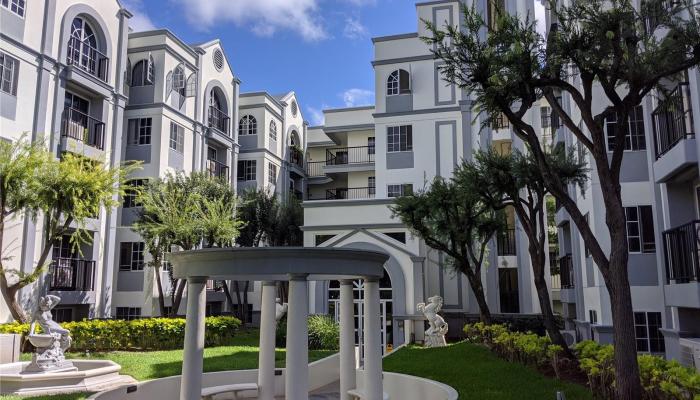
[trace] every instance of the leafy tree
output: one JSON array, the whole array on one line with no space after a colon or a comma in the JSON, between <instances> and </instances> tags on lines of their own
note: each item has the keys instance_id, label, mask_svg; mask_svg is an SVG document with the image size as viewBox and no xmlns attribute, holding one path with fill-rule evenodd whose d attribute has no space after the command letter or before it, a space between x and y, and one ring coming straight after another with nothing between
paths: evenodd
<instances>
[{"instance_id":1,"label":"leafy tree","mask_svg":"<svg viewBox=\"0 0 700 400\"><path fill-rule=\"evenodd\" d=\"M561 346L569 357L573 357L560 331L552 309L545 273L548 248L547 243L547 216L545 212L545 199L548 192L536 163L531 153L524 154L517 150L510 154L500 154L493 149L476 153L473 162L464 162L455 173L457 179L470 182L470 187L475 188L485 203L497 210L501 210L509 206L513 208L529 241L528 249L533 271L533 277L546 330L553 343ZM548 157L549 165L556 169L556 175L562 180L562 184L574 183L581 184L585 183L587 171L584 163L577 161L572 151L567 153L562 145L556 147Z\"/></svg>"},{"instance_id":2,"label":"leafy tree","mask_svg":"<svg viewBox=\"0 0 700 400\"><path fill-rule=\"evenodd\" d=\"M435 178L429 188L397 198L391 208L393 216L397 217L412 231L419 236L432 248L442 252L450 257L451 265L456 271L466 275L479 307L481 321L490 325L492 319L483 288L481 274L488 251L487 246L493 236L503 225L503 217L480 198L471 182L458 173L450 181L439 177Z\"/></svg>"},{"instance_id":3,"label":"leafy tree","mask_svg":"<svg viewBox=\"0 0 700 400\"><path fill-rule=\"evenodd\" d=\"M144 190L130 189L136 191L137 201L141 208L139 219L133 227L143 238L147 250L151 256L150 266L154 268L159 298L160 313L165 316L164 294L160 275L161 267L165 259L165 255L175 246L183 250L190 250L202 247L222 247L231 246L243 224L236 214L236 196L225 181L211 177L204 173L193 173L189 175L179 173L151 181ZM178 311L186 285L186 279L172 279L171 302L173 316Z\"/></svg>"},{"instance_id":4,"label":"leafy tree","mask_svg":"<svg viewBox=\"0 0 700 400\"><path fill-rule=\"evenodd\" d=\"M80 245L92 242L92 237L85 227L87 220L98 215L101 207L109 209L117 205L116 197L121 194L121 185L126 175L136 167L105 168L101 163L68 153L63 154L61 160L57 159L39 142L31 143L23 137L13 143L0 141L0 242L0 290L13 318L26 323L27 317L16 297L20 289L31 284L39 278L46 268L53 246L57 245L64 235L70 236L71 246L80 253ZM23 215L42 222L43 236L40 253L33 271L29 273L5 265L10 261L3 243L6 222Z\"/></svg>"},{"instance_id":5,"label":"leafy tree","mask_svg":"<svg viewBox=\"0 0 700 400\"><path fill-rule=\"evenodd\" d=\"M433 35L422 39L433 46L435 57L446 62L441 68L442 77L472 94L487 123L503 112L517 136L528 144L549 191L559 200L574 222L604 279L611 300L615 348L616 395L620 400L635 399L642 397L636 351L631 294L628 276L628 253L624 211L621 199L620 175L624 146L620 145L608 151L603 124L608 117L616 117L618 123L613 142L622 144L629 132L629 118L634 108L662 82L673 81L681 73L700 64L700 11L687 0L673 1L647 0L636 10L630 0L598 0L576 1L567 6L550 0L549 7L553 23L546 38L537 32L535 21L499 11L494 25L488 26L476 8L463 7L463 27L440 27L424 21ZM550 167L537 131L529 121L528 113L542 97L546 98L556 115L593 159L592 168L598 176L610 242L609 251L601 245L568 191ZM558 101L557 94L564 94L570 98L574 107L566 110ZM602 94L608 101L601 106L598 96Z\"/></svg>"}]
</instances>

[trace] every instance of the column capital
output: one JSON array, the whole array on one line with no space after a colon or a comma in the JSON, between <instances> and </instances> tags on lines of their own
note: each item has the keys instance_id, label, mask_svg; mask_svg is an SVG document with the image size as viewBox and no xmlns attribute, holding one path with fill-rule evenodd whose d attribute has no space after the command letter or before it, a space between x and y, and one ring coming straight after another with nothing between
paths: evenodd
<instances>
[{"instance_id":1,"label":"column capital","mask_svg":"<svg viewBox=\"0 0 700 400\"><path fill-rule=\"evenodd\" d=\"M209 278L207 277L198 276L194 277L190 277L186 278L189 284L190 283L194 283L192 284L199 283L206 283L206 282Z\"/></svg>"},{"instance_id":2,"label":"column capital","mask_svg":"<svg viewBox=\"0 0 700 400\"><path fill-rule=\"evenodd\" d=\"M380 279L377 277L364 277L363 279L367 282L379 282Z\"/></svg>"},{"instance_id":3,"label":"column capital","mask_svg":"<svg viewBox=\"0 0 700 400\"><path fill-rule=\"evenodd\" d=\"M261 284L263 286L277 286L277 281L262 281Z\"/></svg>"},{"instance_id":4,"label":"column capital","mask_svg":"<svg viewBox=\"0 0 700 400\"><path fill-rule=\"evenodd\" d=\"M309 274L306 274L298 273L288 274L290 282L291 281L307 281L308 275Z\"/></svg>"},{"instance_id":5,"label":"column capital","mask_svg":"<svg viewBox=\"0 0 700 400\"><path fill-rule=\"evenodd\" d=\"M354 281L355 280L349 279L342 279L340 280L339 281L340 285L353 285Z\"/></svg>"}]
</instances>

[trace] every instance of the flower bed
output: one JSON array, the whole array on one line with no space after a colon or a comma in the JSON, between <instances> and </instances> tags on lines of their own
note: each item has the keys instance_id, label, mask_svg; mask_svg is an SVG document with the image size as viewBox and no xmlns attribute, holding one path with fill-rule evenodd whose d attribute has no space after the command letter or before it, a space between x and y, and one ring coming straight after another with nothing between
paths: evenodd
<instances>
[{"instance_id":1,"label":"flower bed","mask_svg":"<svg viewBox=\"0 0 700 400\"><path fill-rule=\"evenodd\" d=\"M500 356L506 359L540 368L551 366L558 377L562 368L561 347L551 344L549 338L531 333L511 332L503 325L487 325L477 323L465 325L464 332L470 342L484 344ZM641 380L644 390L643 400L700 400L700 374L689 368L682 366L676 361L669 361L657 356L642 354L638 356ZM612 345L601 345L592 341L582 341L573 348L581 371L586 375L589 387L597 398L613 400L615 398L614 387L614 361Z\"/></svg>"},{"instance_id":2,"label":"flower bed","mask_svg":"<svg viewBox=\"0 0 700 400\"><path fill-rule=\"evenodd\" d=\"M185 324L185 319L179 318L143 318L129 321L125 320L100 320L96 319L62 323L61 325L70 331L72 339L71 351L91 351L142 350L165 350L182 348L184 340ZM207 346L217 346L227 344L233 337L241 323L239 319L227 316L206 317L205 341ZM10 333L27 335L29 331L29 324L14 323L0 324L0 333Z\"/></svg>"}]
</instances>

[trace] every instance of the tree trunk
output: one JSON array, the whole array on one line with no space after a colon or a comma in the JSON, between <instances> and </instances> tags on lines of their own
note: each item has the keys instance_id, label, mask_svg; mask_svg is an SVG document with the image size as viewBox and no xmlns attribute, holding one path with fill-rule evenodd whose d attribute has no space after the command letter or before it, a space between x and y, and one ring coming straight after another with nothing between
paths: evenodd
<instances>
[{"instance_id":1,"label":"tree trunk","mask_svg":"<svg viewBox=\"0 0 700 400\"><path fill-rule=\"evenodd\" d=\"M184 279L177 280L178 284L173 300L172 305L171 315L174 316L178 315L178 310L179 310L184 291L186 285L188 280Z\"/></svg>"},{"instance_id":2,"label":"tree trunk","mask_svg":"<svg viewBox=\"0 0 700 400\"><path fill-rule=\"evenodd\" d=\"M246 281L245 286L244 284L243 299L243 307L241 311L241 312L243 319L241 319L242 323L245 325L247 319L248 299L248 293L250 281Z\"/></svg>"},{"instance_id":3,"label":"tree trunk","mask_svg":"<svg viewBox=\"0 0 700 400\"><path fill-rule=\"evenodd\" d=\"M227 300L230 309L233 310L234 306L233 300L231 294L230 289L226 280L222 281L223 290Z\"/></svg>"},{"instance_id":4,"label":"tree trunk","mask_svg":"<svg viewBox=\"0 0 700 400\"><path fill-rule=\"evenodd\" d=\"M236 279L234 282L234 288L236 295L238 308L236 313L236 317L240 319L242 324L243 323L242 308L242 301L239 282Z\"/></svg>"},{"instance_id":5,"label":"tree trunk","mask_svg":"<svg viewBox=\"0 0 700 400\"><path fill-rule=\"evenodd\" d=\"M481 282L481 277L476 275L474 272L470 273L464 272L467 277L471 288L473 292L480 310L480 321L488 325L492 324L492 317L485 296L482 283ZM471 271L467 265L462 271Z\"/></svg>"},{"instance_id":6,"label":"tree trunk","mask_svg":"<svg viewBox=\"0 0 700 400\"><path fill-rule=\"evenodd\" d=\"M157 288L158 294L158 300L160 312L160 315L164 317L166 316L165 303L164 299L164 295L160 273L160 262L158 261L154 269Z\"/></svg>"},{"instance_id":7,"label":"tree trunk","mask_svg":"<svg viewBox=\"0 0 700 400\"><path fill-rule=\"evenodd\" d=\"M15 285L9 287L4 270L0 272L0 291L9 309L12 316L16 321L24 323L29 322L25 312L17 300L17 293L20 288Z\"/></svg>"}]
</instances>

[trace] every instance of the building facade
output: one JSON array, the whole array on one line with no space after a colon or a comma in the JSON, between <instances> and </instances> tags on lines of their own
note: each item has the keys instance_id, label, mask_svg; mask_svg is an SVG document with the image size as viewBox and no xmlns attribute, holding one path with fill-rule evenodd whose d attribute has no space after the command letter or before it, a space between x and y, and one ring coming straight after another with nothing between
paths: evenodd
<instances>
[{"instance_id":1,"label":"building facade","mask_svg":"<svg viewBox=\"0 0 700 400\"><path fill-rule=\"evenodd\" d=\"M696 67L662 83L667 91L655 91L646 97L630 118L630 133L624 142L625 150L620 175L623 206L626 214L629 256L629 279L631 286L638 351L660 354L693 365L693 353L700 356L700 265L698 259L700 255L700 179L698 161L700 150L695 133L700 130L700 75ZM605 343L612 343L612 319L610 301L606 286L575 225L563 208L558 208L556 213L559 241L558 263L561 271L560 300L567 331L578 340L592 339ZM592 173L585 187L570 187L569 192L588 220L592 230L604 249L609 249L610 243L606 225L602 195L597 175ZM555 126L554 140L579 149L579 156L588 162L591 170L595 170L594 161L565 127ZM618 124L614 117L604 121L609 152L616 145L610 138ZM594 84L596 113L609 104L599 85ZM574 116L574 122L578 124L580 117L572 101L564 93L561 97L562 106ZM578 86L581 82L573 73L571 83Z\"/></svg>"}]
</instances>

